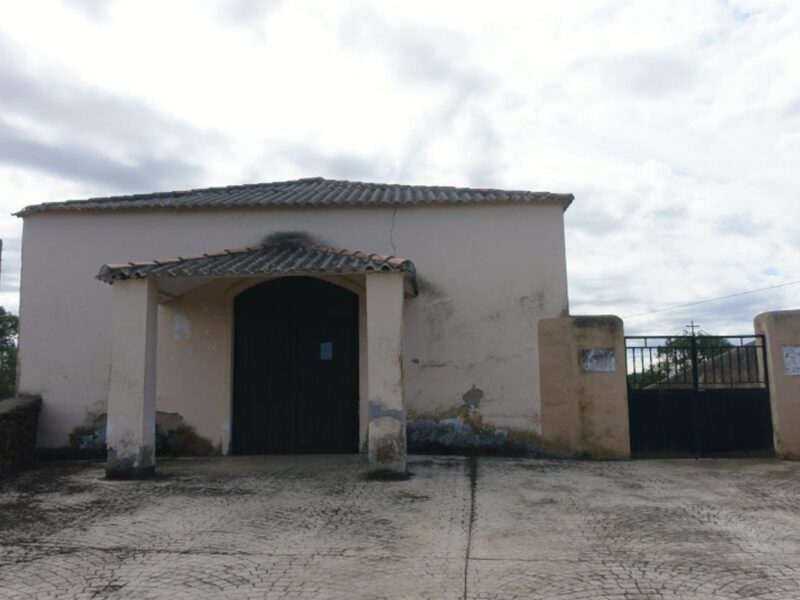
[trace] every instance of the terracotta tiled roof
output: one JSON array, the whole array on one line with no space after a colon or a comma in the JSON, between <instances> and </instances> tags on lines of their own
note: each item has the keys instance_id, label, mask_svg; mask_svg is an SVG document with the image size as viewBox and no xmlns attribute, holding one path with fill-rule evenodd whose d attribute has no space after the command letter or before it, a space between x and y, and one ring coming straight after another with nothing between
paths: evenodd
<instances>
[{"instance_id":1,"label":"terracotta tiled roof","mask_svg":"<svg viewBox=\"0 0 800 600\"><path fill-rule=\"evenodd\" d=\"M560 204L565 210L573 200L572 194L558 194L547 192L513 191L486 189L370 183L310 178L289 181L123 196L97 198L46 203L28 206L16 214L22 216L47 211L96 211L107 210L223 208L252 207L312 207L369 205L388 206L434 204L505 203L528 203L551 202Z\"/></svg>"},{"instance_id":2,"label":"terracotta tiled roof","mask_svg":"<svg viewBox=\"0 0 800 600\"><path fill-rule=\"evenodd\" d=\"M96 278L109 283L118 280L152 277L163 278L196 277L227 277L260 276L282 274L335 274L339 273L360 274L375 272L406 272L413 278L415 274L414 264L407 259L319 246L305 240L301 240L207 254L169 259L103 265Z\"/></svg>"}]
</instances>

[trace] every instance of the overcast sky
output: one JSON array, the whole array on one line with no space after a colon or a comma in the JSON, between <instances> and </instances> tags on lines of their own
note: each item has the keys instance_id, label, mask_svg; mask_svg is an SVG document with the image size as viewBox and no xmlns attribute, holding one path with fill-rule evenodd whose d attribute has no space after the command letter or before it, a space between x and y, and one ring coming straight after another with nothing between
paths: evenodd
<instances>
[{"instance_id":1,"label":"overcast sky","mask_svg":"<svg viewBox=\"0 0 800 600\"><path fill-rule=\"evenodd\" d=\"M17 310L21 221L7 214L28 204L93 196L318 176L395 183L434 184L573 192L577 198L566 215L571 313L629 315L800 279L800 2L739 1L445 2L280 1L6 0L0 4L0 230L4 241L1 304ZM675 333L693 318L712 333L751 332L753 315L764 310L800 307L800 284L680 310L625 319L628 333Z\"/></svg>"}]
</instances>

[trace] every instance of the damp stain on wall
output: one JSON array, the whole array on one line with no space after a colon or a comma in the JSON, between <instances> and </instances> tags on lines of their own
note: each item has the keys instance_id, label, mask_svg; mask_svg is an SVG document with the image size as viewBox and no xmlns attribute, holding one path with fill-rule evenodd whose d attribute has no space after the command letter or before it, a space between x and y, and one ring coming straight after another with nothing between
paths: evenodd
<instances>
[{"instance_id":1,"label":"damp stain on wall","mask_svg":"<svg viewBox=\"0 0 800 600\"><path fill-rule=\"evenodd\" d=\"M191 324L188 317L177 311L173 319L173 334L177 342L186 341L191 339Z\"/></svg>"},{"instance_id":2,"label":"damp stain on wall","mask_svg":"<svg viewBox=\"0 0 800 600\"><path fill-rule=\"evenodd\" d=\"M462 395L462 403L453 409L431 413L409 413L407 425L407 440L409 452L416 453L444 454L534 456L542 456L543 452L539 437L536 433L515 428L497 427L485 422L480 411L480 404L484 397L484 391L473 385Z\"/></svg>"},{"instance_id":3,"label":"damp stain on wall","mask_svg":"<svg viewBox=\"0 0 800 600\"><path fill-rule=\"evenodd\" d=\"M156 411L156 454L162 456L204 456L211 455L217 452L210 440L198 434L193 426L185 422L184 418L179 413ZM106 450L107 417L106 413L89 413L83 423L72 430L69 435L69 447L63 451L64 454L80 456L102 456Z\"/></svg>"}]
</instances>

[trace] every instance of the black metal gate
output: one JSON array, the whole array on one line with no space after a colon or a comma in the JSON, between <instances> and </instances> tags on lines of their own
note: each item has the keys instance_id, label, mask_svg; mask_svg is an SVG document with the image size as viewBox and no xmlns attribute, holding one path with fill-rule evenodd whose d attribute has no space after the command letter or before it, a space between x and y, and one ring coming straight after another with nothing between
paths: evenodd
<instances>
[{"instance_id":1,"label":"black metal gate","mask_svg":"<svg viewBox=\"0 0 800 600\"><path fill-rule=\"evenodd\" d=\"M634 457L677 457L764 456L773 454L772 424L767 380L766 359L763 336L717 336L700 335L663 337L645 336L626 336L626 354L631 452Z\"/></svg>"}]
</instances>

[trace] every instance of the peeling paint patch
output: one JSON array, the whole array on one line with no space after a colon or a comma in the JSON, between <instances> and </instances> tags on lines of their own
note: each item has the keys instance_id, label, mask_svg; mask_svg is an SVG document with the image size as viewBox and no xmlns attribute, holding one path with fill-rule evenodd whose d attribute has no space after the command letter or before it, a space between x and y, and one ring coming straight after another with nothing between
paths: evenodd
<instances>
[{"instance_id":1,"label":"peeling paint patch","mask_svg":"<svg viewBox=\"0 0 800 600\"><path fill-rule=\"evenodd\" d=\"M178 312L174 315L173 324L173 333L176 340L180 342L191 339L191 325L188 317Z\"/></svg>"},{"instance_id":2,"label":"peeling paint patch","mask_svg":"<svg viewBox=\"0 0 800 600\"><path fill-rule=\"evenodd\" d=\"M404 410L386 408L381 402L370 400L368 410L369 420L372 421L381 418L387 417L405 422L406 416Z\"/></svg>"},{"instance_id":3,"label":"peeling paint patch","mask_svg":"<svg viewBox=\"0 0 800 600\"><path fill-rule=\"evenodd\" d=\"M463 393L462 399L465 406L469 408L476 408L479 406L480 402L484 396L484 392L473 384L471 388L464 395Z\"/></svg>"}]
</instances>

